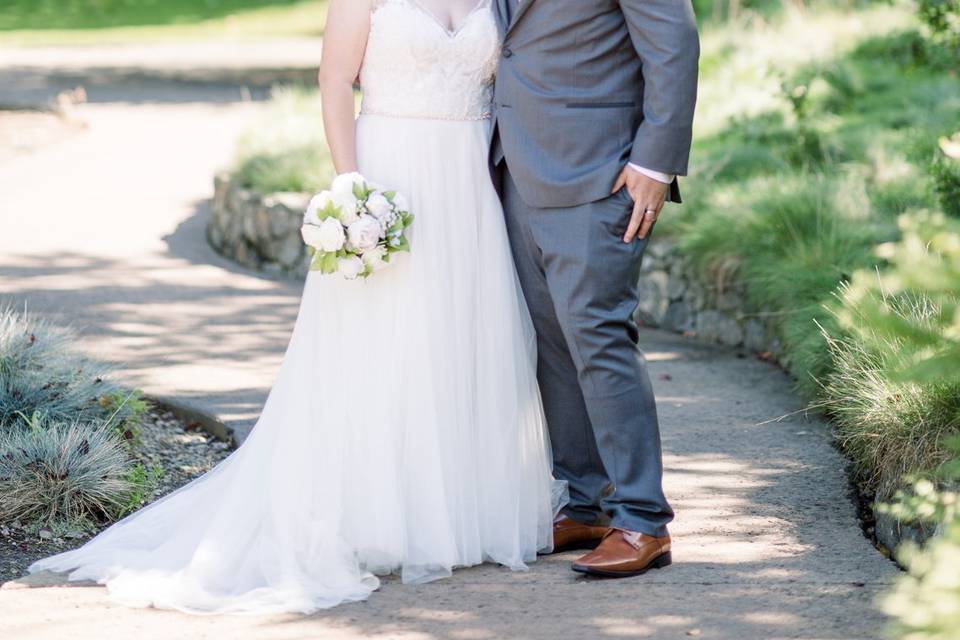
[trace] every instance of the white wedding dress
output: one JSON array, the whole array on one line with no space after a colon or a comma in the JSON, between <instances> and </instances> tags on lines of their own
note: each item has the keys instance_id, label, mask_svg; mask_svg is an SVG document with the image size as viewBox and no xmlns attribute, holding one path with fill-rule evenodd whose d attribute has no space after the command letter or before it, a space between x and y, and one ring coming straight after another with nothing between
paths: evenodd
<instances>
[{"instance_id":1,"label":"white wedding dress","mask_svg":"<svg viewBox=\"0 0 960 640\"><path fill-rule=\"evenodd\" d=\"M412 251L365 281L309 274L298 319L275 385L252 434L236 452L211 472L104 531L83 547L35 563L30 570L69 571L71 580L91 579L107 585L112 596L125 603L203 613L307 612L365 598L380 584L375 575L399 571L404 582L421 582L449 576L451 569L491 561L519 570L551 544L552 484L545 430L535 376L534 334L512 264L500 203L490 182L487 161L490 91L499 48L498 32L488 0L482 0L456 31L448 30L416 0L383 0L374 10L362 73L363 109L357 124L359 166L365 177L406 194L417 217L411 230Z\"/></svg>"}]
</instances>

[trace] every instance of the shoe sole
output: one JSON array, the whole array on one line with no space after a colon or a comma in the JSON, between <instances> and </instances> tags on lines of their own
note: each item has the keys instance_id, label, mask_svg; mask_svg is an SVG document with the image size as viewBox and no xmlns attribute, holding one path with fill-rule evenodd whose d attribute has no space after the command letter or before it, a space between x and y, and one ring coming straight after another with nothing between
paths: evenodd
<instances>
[{"instance_id":1,"label":"shoe sole","mask_svg":"<svg viewBox=\"0 0 960 640\"><path fill-rule=\"evenodd\" d=\"M672 557L670 551L657 557L641 569L630 571L618 571L598 569L587 566L574 564L572 567L573 571L594 576L608 578L623 578L632 577L644 574L650 570L664 568L672 564Z\"/></svg>"}]
</instances>

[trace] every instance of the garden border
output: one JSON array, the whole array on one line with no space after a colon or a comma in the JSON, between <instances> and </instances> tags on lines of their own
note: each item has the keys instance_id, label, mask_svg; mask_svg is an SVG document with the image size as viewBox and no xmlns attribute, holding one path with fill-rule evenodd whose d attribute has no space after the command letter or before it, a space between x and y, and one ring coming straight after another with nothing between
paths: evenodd
<instances>
[{"instance_id":1,"label":"garden border","mask_svg":"<svg viewBox=\"0 0 960 640\"><path fill-rule=\"evenodd\" d=\"M170 412L185 422L195 422L205 431L219 440L229 443L234 450L242 443L237 431L219 419L215 415L204 410L192 403L170 396L145 395L145 399L159 408Z\"/></svg>"}]
</instances>

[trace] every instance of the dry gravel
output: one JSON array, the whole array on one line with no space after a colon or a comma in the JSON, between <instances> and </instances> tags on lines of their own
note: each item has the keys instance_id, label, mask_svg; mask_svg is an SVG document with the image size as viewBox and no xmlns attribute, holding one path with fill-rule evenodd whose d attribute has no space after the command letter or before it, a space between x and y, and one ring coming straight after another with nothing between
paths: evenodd
<instances>
[{"instance_id":1,"label":"dry gravel","mask_svg":"<svg viewBox=\"0 0 960 640\"><path fill-rule=\"evenodd\" d=\"M172 413L152 407L145 415L140 434L133 451L134 458L148 469L158 468L164 470L154 490L144 505L171 492L212 468L231 453L230 445L201 430L198 423L181 420ZM18 522L0 524L0 582L23 575L30 564L38 559L80 546L98 532L92 531L38 529Z\"/></svg>"}]
</instances>

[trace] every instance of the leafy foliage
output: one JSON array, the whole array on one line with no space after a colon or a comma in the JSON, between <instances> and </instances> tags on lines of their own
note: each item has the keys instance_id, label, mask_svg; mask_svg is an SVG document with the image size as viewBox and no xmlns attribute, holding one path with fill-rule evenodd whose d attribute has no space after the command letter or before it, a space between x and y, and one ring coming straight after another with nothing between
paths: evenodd
<instances>
[{"instance_id":1,"label":"leafy foliage","mask_svg":"<svg viewBox=\"0 0 960 640\"><path fill-rule=\"evenodd\" d=\"M918 15L929 28L934 39L945 44L950 49L954 59L960 61L960 0L918 0Z\"/></svg>"},{"instance_id":2,"label":"leafy foliage","mask_svg":"<svg viewBox=\"0 0 960 640\"><path fill-rule=\"evenodd\" d=\"M901 217L902 240L880 246L877 253L889 262L889 268L878 278L862 271L854 276L839 316L846 327L866 326L870 329L859 333L863 350L883 353L878 379L894 394L874 394L878 411L909 406L910 412L901 411L891 426L872 418L861 421L875 431L857 435L882 442L855 447L874 455L885 450L901 458L896 460L869 461L887 473L898 470L915 472L911 491L899 491L893 504L882 509L901 520L918 520L937 524L939 535L922 547L908 542L896 551L898 558L909 570L884 599L883 607L895 619L890 629L895 636L915 640L957 640L960 636L960 473L960 223L941 214L922 212ZM908 429L915 438L891 447L891 438Z\"/></svg>"},{"instance_id":3,"label":"leafy foliage","mask_svg":"<svg viewBox=\"0 0 960 640\"><path fill-rule=\"evenodd\" d=\"M163 467L152 467L148 468L141 464L137 464L128 472L127 479L132 488L124 504L117 510L116 517L123 517L139 509L155 491L164 474Z\"/></svg>"},{"instance_id":4,"label":"leafy foliage","mask_svg":"<svg viewBox=\"0 0 960 640\"><path fill-rule=\"evenodd\" d=\"M318 92L301 89L280 89L275 92L270 104L261 117L239 140L233 174L246 186L260 193L269 193L281 191L316 192L328 186L336 174L327 147L322 125L322 116Z\"/></svg>"},{"instance_id":5,"label":"leafy foliage","mask_svg":"<svg viewBox=\"0 0 960 640\"><path fill-rule=\"evenodd\" d=\"M876 252L891 264L879 280L867 272L856 273L849 291L847 309L841 313L847 324L852 324L855 313L872 327L871 332L876 338L866 342L897 341L898 347L892 356L896 370L892 372L898 380L911 380L923 383L934 383L942 381L960 382L960 222L946 219L942 214L922 212L901 217L900 223L904 237L898 242L881 245ZM898 312L899 300L923 301L931 310L922 318Z\"/></svg>"},{"instance_id":6,"label":"leafy foliage","mask_svg":"<svg viewBox=\"0 0 960 640\"><path fill-rule=\"evenodd\" d=\"M700 91L735 113L723 121L703 113L697 126L710 132L696 136L692 165L697 174L687 184L687 205L664 216L660 229L673 235L700 269L706 282L742 281L751 311L764 311L776 318L786 364L803 391L837 418L838 440L882 495L889 496L901 485L903 472L930 470L946 458L943 442L956 427L957 385L942 378L911 382L899 376L904 340L888 334L846 290L837 290L857 277L871 279L895 256L875 251L903 235L897 219L906 212L956 204L951 180L931 175L931 158L948 159L936 142L960 126L960 89L942 43L927 37L923 25L900 6L863 8L857 22L846 23L847 13L817 8L802 19L783 18L784 24L751 22L749 29L732 24L704 33L705 68ZM944 320L954 307L945 297L889 295L875 289L864 298L890 306L888 316L940 334L950 331ZM815 43L826 55L788 49L795 40ZM736 83L736 97L722 89ZM738 52L746 45L752 49L750 58ZM913 263L917 271L926 270L927 263Z\"/></svg>"},{"instance_id":7,"label":"leafy foliage","mask_svg":"<svg viewBox=\"0 0 960 640\"><path fill-rule=\"evenodd\" d=\"M940 146L942 153L932 167L935 184L935 188L940 200L941 205L945 213L953 218L960 219L960 133L949 139L945 137L941 139Z\"/></svg>"},{"instance_id":8,"label":"leafy foliage","mask_svg":"<svg viewBox=\"0 0 960 640\"><path fill-rule=\"evenodd\" d=\"M938 489L936 484L928 479L915 480L911 491L899 492L893 504L886 506L885 511L904 521L924 521L936 524L941 532L923 548L908 542L897 550L898 560L907 567L909 573L899 578L895 586L883 599L883 610L895 620L890 627L894 636L911 640L960 640L960 571L956 571L960 563L960 490L960 437L950 442L955 459L941 468L937 478L942 485L953 489Z\"/></svg>"}]
</instances>

